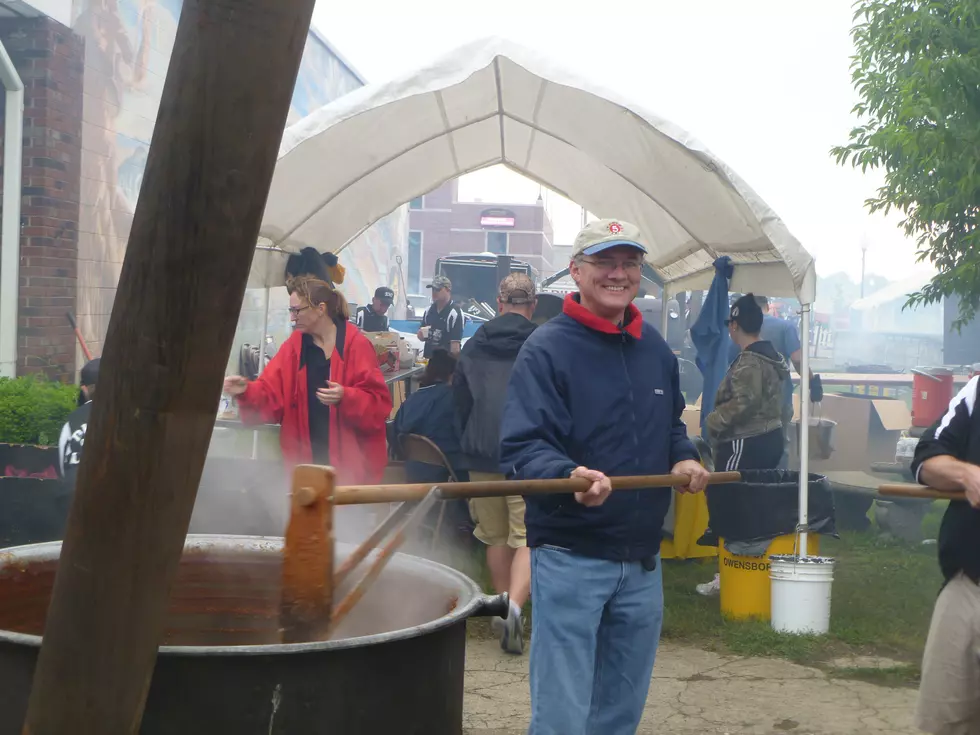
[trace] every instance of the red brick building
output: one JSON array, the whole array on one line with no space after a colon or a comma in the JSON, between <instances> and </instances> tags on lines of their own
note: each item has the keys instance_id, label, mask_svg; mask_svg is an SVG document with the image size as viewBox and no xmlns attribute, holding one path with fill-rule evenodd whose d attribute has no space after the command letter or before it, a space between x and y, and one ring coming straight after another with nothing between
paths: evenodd
<instances>
[{"instance_id":1,"label":"red brick building","mask_svg":"<svg viewBox=\"0 0 980 735\"><path fill-rule=\"evenodd\" d=\"M409 295L425 295L425 287L432 279L437 259L452 254L474 254L486 252L509 255L518 260L528 262L539 275L552 273L555 269L554 235L551 222L541 200L534 204L505 204L458 201L458 181L452 180L432 192L411 202L406 274Z\"/></svg>"},{"instance_id":2,"label":"red brick building","mask_svg":"<svg viewBox=\"0 0 980 735\"><path fill-rule=\"evenodd\" d=\"M20 259L17 331L17 374L42 373L53 379L74 381L76 348L74 335L66 318L66 312L76 310L84 58L84 44L81 38L63 25L21 3L1 3L0 38L24 84L23 150Z\"/></svg>"},{"instance_id":3,"label":"red brick building","mask_svg":"<svg viewBox=\"0 0 980 735\"><path fill-rule=\"evenodd\" d=\"M75 313L78 327L93 355L102 354L180 14L181 0L148 3L141 0L0 0L0 38L23 85L23 118L20 241L3 249L18 256L16 311L0 301L0 375L38 373L72 383L84 359L65 314ZM322 105L366 83L315 29L310 29L287 123L292 124ZM387 280L387 267L405 244L405 215L403 211L365 234L356 258L347 252L348 290L362 296ZM243 342L260 343L265 310L251 307L259 297L254 291L243 308L233 356Z\"/></svg>"}]
</instances>

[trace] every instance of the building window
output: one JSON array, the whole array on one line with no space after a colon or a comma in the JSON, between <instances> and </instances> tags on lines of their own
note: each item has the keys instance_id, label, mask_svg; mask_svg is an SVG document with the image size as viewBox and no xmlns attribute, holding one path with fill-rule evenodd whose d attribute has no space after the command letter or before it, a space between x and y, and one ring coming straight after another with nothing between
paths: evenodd
<instances>
[{"instance_id":1,"label":"building window","mask_svg":"<svg viewBox=\"0 0 980 735\"><path fill-rule=\"evenodd\" d=\"M489 231L487 234L487 251L496 254L507 254L508 250L508 233L499 231Z\"/></svg>"},{"instance_id":2,"label":"building window","mask_svg":"<svg viewBox=\"0 0 980 735\"><path fill-rule=\"evenodd\" d=\"M410 201L409 206L411 210L420 210L424 208L424 196L415 198Z\"/></svg>"},{"instance_id":3,"label":"building window","mask_svg":"<svg viewBox=\"0 0 980 735\"><path fill-rule=\"evenodd\" d=\"M409 231L408 248L407 287L410 294L421 294L422 246L422 232L418 231Z\"/></svg>"}]
</instances>

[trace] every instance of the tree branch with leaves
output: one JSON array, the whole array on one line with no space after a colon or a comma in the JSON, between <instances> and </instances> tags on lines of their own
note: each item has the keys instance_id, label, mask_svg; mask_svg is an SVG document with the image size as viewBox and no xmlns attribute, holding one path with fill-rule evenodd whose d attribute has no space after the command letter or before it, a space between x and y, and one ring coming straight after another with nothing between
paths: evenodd
<instances>
[{"instance_id":1,"label":"tree branch with leaves","mask_svg":"<svg viewBox=\"0 0 980 735\"><path fill-rule=\"evenodd\" d=\"M906 306L936 303L949 296L959 296L958 327L974 318L980 304L980 172L980 0L857 0L852 35L856 51L851 64L853 84L861 99L854 109L860 123L851 131L848 144L831 150L838 163L885 171L885 183L866 203L872 213L897 210L904 215L902 226L908 236L917 238L918 262L930 261L939 274L921 290L909 296Z\"/></svg>"}]
</instances>

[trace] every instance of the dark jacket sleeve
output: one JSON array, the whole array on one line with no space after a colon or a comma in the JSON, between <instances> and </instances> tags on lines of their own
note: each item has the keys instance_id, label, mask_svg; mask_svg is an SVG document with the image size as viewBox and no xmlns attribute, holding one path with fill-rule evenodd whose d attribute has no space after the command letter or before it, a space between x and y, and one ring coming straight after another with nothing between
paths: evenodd
<instances>
[{"instance_id":1,"label":"dark jacket sleeve","mask_svg":"<svg viewBox=\"0 0 980 735\"><path fill-rule=\"evenodd\" d=\"M412 393L400 406L394 418L394 427L397 435L406 434L418 433L417 418L417 414L414 410L415 402L418 398L417 394Z\"/></svg>"},{"instance_id":2,"label":"dark jacket sleeve","mask_svg":"<svg viewBox=\"0 0 980 735\"><path fill-rule=\"evenodd\" d=\"M677 358L672 355L672 363L671 382L673 401L673 412L671 434L671 453L670 462L672 466L681 461L692 459L700 461L700 456L687 434L687 427L682 418L683 412L686 407L686 401L680 388L679 365Z\"/></svg>"},{"instance_id":3,"label":"dark jacket sleeve","mask_svg":"<svg viewBox=\"0 0 980 735\"><path fill-rule=\"evenodd\" d=\"M65 467L66 451L72 432L70 422L66 422L63 427L59 437L58 447L59 455L59 461L57 467L58 474L63 480L66 476Z\"/></svg>"},{"instance_id":4,"label":"dark jacket sleeve","mask_svg":"<svg viewBox=\"0 0 980 735\"><path fill-rule=\"evenodd\" d=\"M559 392L554 369L548 354L539 346L526 343L519 354L510 377L502 420L500 454L501 470L509 479L546 479L567 477L577 465L567 456L565 445L571 433L572 421L569 409Z\"/></svg>"},{"instance_id":5,"label":"dark jacket sleeve","mask_svg":"<svg viewBox=\"0 0 980 735\"><path fill-rule=\"evenodd\" d=\"M973 377L952 401L946 414L924 433L917 445L911 467L917 481L922 464L933 457L948 455L961 460L966 460L969 443L972 414L975 406L980 377Z\"/></svg>"},{"instance_id":6,"label":"dark jacket sleeve","mask_svg":"<svg viewBox=\"0 0 980 735\"><path fill-rule=\"evenodd\" d=\"M453 377L453 395L456 413L457 425L461 434L465 432L472 410L474 402L468 381L467 374L468 355L465 346Z\"/></svg>"},{"instance_id":7,"label":"dark jacket sleeve","mask_svg":"<svg viewBox=\"0 0 980 735\"><path fill-rule=\"evenodd\" d=\"M450 341L461 341L463 336L464 317L462 311L458 306L453 306L453 314L454 318L448 328L449 338Z\"/></svg>"}]
</instances>

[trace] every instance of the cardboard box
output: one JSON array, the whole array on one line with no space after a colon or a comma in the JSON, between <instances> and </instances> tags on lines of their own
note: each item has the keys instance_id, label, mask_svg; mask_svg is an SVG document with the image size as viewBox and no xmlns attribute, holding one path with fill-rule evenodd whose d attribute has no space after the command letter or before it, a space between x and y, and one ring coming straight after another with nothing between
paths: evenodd
<instances>
[{"instance_id":1,"label":"cardboard box","mask_svg":"<svg viewBox=\"0 0 980 735\"><path fill-rule=\"evenodd\" d=\"M825 394L822 403L816 405L815 416L831 419L837 423L833 440L834 452L828 460L810 460L810 470L816 472L839 470L868 471L872 462L894 462L897 443L902 431L908 430L911 425L911 414L906 404L900 400L848 393L844 394ZM799 395L794 395L795 421L799 421ZM794 432L792 449L794 456L798 456Z\"/></svg>"}]
</instances>

